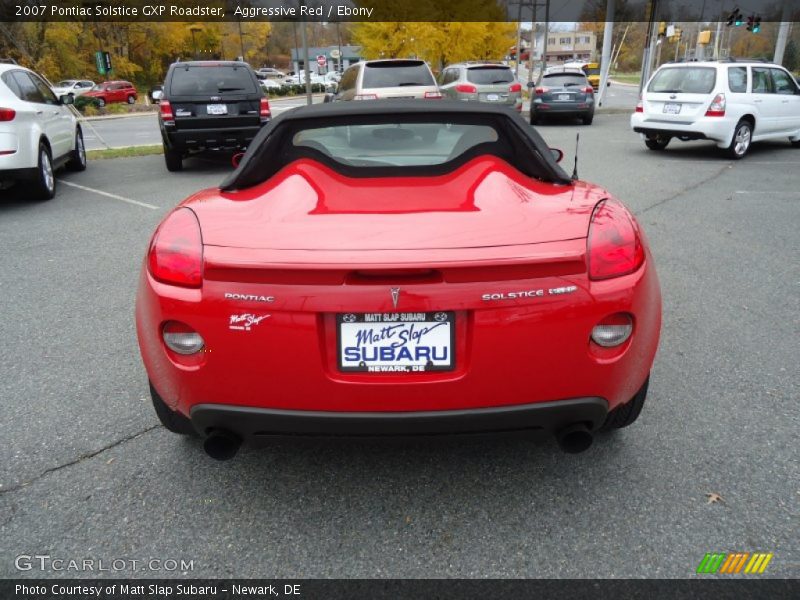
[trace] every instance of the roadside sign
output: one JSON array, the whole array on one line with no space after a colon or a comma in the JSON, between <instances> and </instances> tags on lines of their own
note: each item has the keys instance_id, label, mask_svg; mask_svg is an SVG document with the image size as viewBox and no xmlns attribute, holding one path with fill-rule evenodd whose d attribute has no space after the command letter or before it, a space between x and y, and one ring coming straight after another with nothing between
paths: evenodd
<instances>
[{"instance_id":1,"label":"roadside sign","mask_svg":"<svg viewBox=\"0 0 800 600\"><path fill-rule=\"evenodd\" d=\"M323 55L317 55L316 60L317 64L322 67L327 65L327 58Z\"/></svg>"},{"instance_id":2,"label":"roadside sign","mask_svg":"<svg viewBox=\"0 0 800 600\"><path fill-rule=\"evenodd\" d=\"M112 67L111 56L109 52L105 51L97 51L95 54L96 67L99 74L104 75L112 71Z\"/></svg>"}]
</instances>

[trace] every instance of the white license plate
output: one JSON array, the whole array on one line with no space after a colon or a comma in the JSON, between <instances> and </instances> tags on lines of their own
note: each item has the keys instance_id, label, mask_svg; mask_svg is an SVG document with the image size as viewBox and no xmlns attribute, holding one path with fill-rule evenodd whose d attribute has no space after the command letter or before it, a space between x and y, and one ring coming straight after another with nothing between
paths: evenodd
<instances>
[{"instance_id":1,"label":"white license plate","mask_svg":"<svg viewBox=\"0 0 800 600\"><path fill-rule=\"evenodd\" d=\"M670 114L679 114L681 109L681 104L677 103L665 103L663 109L663 113Z\"/></svg>"},{"instance_id":2,"label":"white license plate","mask_svg":"<svg viewBox=\"0 0 800 600\"><path fill-rule=\"evenodd\" d=\"M571 100L571 95L569 94L559 94L558 96L558 100L563 101L567 101Z\"/></svg>"},{"instance_id":3,"label":"white license plate","mask_svg":"<svg viewBox=\"0 0 800 600\"><path fill-rule=\"evenodd\" d=\"M497 94L487 94L487 100L490 101L499 101L500 99L499 95Z\"/></svg>"},{"instance_id":4,"label":"white license plate","mask_svg":"<svg viewBox=\"0 0 800 600\"><path fill-rule=\"evenodd\" d=\"M207 114L212 115L224 115L228 114L227 105L221 104L208 104L207 107Z\"/></svg>"},{"instance_id":5,"label":"white license plate","mask_svg":"<svg viewBox=\"0 0 800 600\"><path fill-rule=\"evenodd\" d=\"M423 313L344 313L336 315L337 325L338 363L339 370L344 372L389 373L405 374L434 371L448 371L454 369L454 313L442 311Z\"/></svg>"}]
</instances>

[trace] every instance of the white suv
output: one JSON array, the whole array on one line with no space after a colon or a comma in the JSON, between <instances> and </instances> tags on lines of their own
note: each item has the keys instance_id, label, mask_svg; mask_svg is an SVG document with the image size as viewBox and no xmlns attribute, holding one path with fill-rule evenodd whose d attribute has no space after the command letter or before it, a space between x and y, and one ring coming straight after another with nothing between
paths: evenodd
<instances>
[{"instance_id":1,"label":"white suv","mask_svg":"<svg viewBox=\"0 0 800 600\"><path fill-rule=\"evenodd\" d=\"M731 59L724 61L668 63L660 67L651 78L631 118L631 128L641 135L650 150L663 150L674 136L683 141L705 139L713 141L732 158L739 159L746 155L752 141L782 138L789 138L793 146L800 147L800 89L791 74L780 65L751 61L736 61Z\"/></svg>"},{"instance_id":2,"label":"white suv","mask_svg":"<svg viewBox=\"0 0 800 600\"><path fill-rule=\"evenodd\" d=\"M56 189L55 170L63 165L72 170L81 171L86 168L86 156L81 129L75 116L67 106L73 102L73 97L65 95L57 97L43 78L30 70L13 64L0 64L0 190L20 180L30 182L29 195L35 199L49 199L54 197Z\"/></svg>"}]
</instances>

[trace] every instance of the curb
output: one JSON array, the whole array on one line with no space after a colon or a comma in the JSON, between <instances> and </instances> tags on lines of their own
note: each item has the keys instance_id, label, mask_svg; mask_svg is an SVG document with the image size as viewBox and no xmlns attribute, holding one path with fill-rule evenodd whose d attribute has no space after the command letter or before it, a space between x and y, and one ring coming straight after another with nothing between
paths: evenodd
<instances>
[{"instance_id":1,"label":"curb","mask_svg":"<svg viewBox=\"0 0 800 600\"><path fill-rule=\"evenodd\" d=\"M617 85L628 87L639 87L639 84L632 83L622 82L609 78L609 80L612 84Z\"/></svg>"}]
</instances>

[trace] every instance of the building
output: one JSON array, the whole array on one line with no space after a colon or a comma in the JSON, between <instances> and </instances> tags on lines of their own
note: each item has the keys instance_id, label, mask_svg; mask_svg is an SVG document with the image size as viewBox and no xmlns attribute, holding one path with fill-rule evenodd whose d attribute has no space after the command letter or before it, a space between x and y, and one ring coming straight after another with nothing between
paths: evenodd
<instances>
[{"instance_id":1,"label":"building","mask_svg":"<svg viewBox=\"0 0 800 600\"><path fill-rule=\"evenodd\" d=\"M360 54L361 46L341 45L343 46L313 47L309 47L309 59L311 63L311 72L323 74L330 71L343 70L352 64L363 60ZM291 49L292 68L296 73L304 69L304 53L302 48ZM317 56L325 56L328 65L320 67L317 62ZM342 58L333 58L340 52Z\"/></svg>"},{"instance_id":2,"label":"building","mask_svg":"<svg viewBox=\"0 0 800 600\"><path fill-rule=\"evenodd\" d=\"M565 62L575 60L582 60L588 62L595 62L596 58L596 48L597 38L595 32L580 31L576 32L549 32L547 43L547 54L546 59L548 63L554 63ZM537 35L537 43L540 41Z\"/></svg>"}]
</instances>

